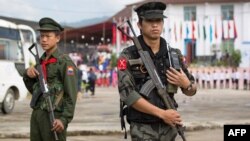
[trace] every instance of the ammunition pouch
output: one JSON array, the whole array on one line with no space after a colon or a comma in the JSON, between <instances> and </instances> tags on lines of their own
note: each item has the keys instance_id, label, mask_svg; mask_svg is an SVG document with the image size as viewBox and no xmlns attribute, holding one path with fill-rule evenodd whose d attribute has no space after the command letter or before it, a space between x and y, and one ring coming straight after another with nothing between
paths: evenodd
<instances>
[{"instance_id":1,"label":"ammunition pouch","mask_svg":"<svg viewBox=\"0 0 250 141\"><path fill-rule=\"evenodd\" d=\"M53 83L53 84L49 86L49 90L51 95L49 96L51 96L51 100L53 108L53 109L57 109L58 111L62 110L60 108L62 104L62 100L64 93L63 89L63 85L60 83Z\"/></svg>"},{"instance_id":2,"label":"ammunition pouch","mask_svg":"<svg viewBox=\"0 0 250 141\"><path fill-rule=\"evenodd\" d=\"M49 92L48 94L44 94L42 93L40 88L34 88L34 92L33 92L31 101L30 105L32 109L37 108L41 109L42 110L48 110L49 107L47 101L46 102L46 97L50 97L54 111L56 109L58 111L63 111L60 108L62 104L62 100L64 92L62 88L62 85L57 83L53 83L55 84L51 86L49 86ZM34 86L36 86L35 84ZM38 85L39 87L39 84Z\"/></svg>"}]
</instances>

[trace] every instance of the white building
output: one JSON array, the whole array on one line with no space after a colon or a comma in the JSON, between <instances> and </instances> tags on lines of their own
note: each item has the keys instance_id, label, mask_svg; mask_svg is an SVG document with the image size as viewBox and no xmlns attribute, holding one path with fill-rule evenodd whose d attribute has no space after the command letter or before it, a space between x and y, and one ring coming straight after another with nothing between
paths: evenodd
<instances>
[{"instance_id":1,"label":"white building","mask_svg":"<svg viewBox=\"0 0 250 141\"><path fill-rule=\"evenodd\" d=\"M181 49L182 53L185 55L188 62L191 62L195 60L201 60L205 62L216 58L218 59L227 54L231 54L233 50L239 49L241 52L242 59L240 67L250 67L250 28L247 26L250 25L250 0L182 0L161 0L167 4L167 8L165 14L168 18L164 22L164 32L162 36L169 42L171 46ZM147 0L145 1L133 4L127 6L126 9L131 9L132 13L131 15L132 19L132 22L137 22L138 18L136 14L133 10L136 6L140 5L151 0ZM137 29L137 35L139 32ZM131 24L136 25L136 23Z\"/></svg>"}]
</instances>

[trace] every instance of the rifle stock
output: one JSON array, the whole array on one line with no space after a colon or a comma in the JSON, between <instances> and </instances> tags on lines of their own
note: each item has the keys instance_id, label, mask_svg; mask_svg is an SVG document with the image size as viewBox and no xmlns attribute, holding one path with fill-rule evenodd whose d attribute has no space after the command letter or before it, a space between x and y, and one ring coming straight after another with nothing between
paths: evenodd
<instances>
[{"instance_id":1,"label":"rifle stock","mask_svg":"<svg viewBox=\"0 0 250 141\"><path fill-rule=\"evenodd\" d=\"M160 96L164 103L168 110L169 109L176 109L172 101L172 100L166 90L166 88L163 84L161 80L154 64L152 59L151 59L150 55L147 51L143 51L142 47L138 39L132 26L130 21L128 19L127 21L128 25L131 30L134 37L131 37L126 33L119 27L118 28L119 30L131 39L135 45L137 49L141 59L151 79L150 81L152 81L154 85L155 88L156 86L158 93L156 93ZM183 127L176 125L175 129L176 128L178 133L181 137L183 141L186 141L183 130Z\"/></svg>"},{"instance_id":2,"label":"rifle stock","mask_svg":"<svg viewBox=\"0 0 250 141\"><path fill-rule=\"evenodd\" d=\"M45 80L44 75L41 64L40 63L39 58L39 54L38 50L37 45L38 44L34 43L29 47L29 50L31 53L35 58L37 64L37 68L39 73L38 79L39 77L39 82L42 93L44 98L45 98L46 102L48 105L48 109L50 120L51 126L53 126L53 123L55 119L53 106L52 105L51 98L49 94L49 91L47 83ZM53 132L55 139L55 140L59 140L56 131L53 131ZM32 50L35 46L35 54Z\"/></svg>"}]
</instances>

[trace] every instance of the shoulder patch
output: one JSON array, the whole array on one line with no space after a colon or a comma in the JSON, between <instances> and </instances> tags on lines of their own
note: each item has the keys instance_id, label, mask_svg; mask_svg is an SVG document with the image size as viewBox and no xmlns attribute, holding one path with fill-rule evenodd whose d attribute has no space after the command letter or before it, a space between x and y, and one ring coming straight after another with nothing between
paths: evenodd
<instances>
[{"instance_id":1,"label":"shoulder patch","mask_svg":"<svg viewBox=\"0 0 250 141\"><path fill-rule=\"evenodd\" d=\"M118 59L117 66L118 70L121 70L122 71L127 69L127 59L125 57L121 57Z\"/></svg>"},{"instance_id":2,"label":"shoulder patch","mask_svg":"<svg viewBox=\"0 0 250 141\"><path fill-rule=\"evenodd\" d=\"M70 75L74 75L74 67L72 66L68 66L66 71L68 72L65 74Z\"/></svg>"}]
</instances>

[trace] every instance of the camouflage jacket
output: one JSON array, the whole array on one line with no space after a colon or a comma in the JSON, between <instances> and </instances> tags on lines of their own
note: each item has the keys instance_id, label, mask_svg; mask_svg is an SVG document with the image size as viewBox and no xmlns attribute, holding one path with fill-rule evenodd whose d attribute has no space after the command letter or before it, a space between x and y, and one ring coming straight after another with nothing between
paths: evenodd
<instances>
[{"instance_id":1,"label":"camouflage jacket","mask_svg":"<svg viewBox=\"0 0 250 141\"><path fill-rule=\"evenodd\" d=\"M52 103L55 104L55 102L61 93L63 93L62 97L58 102L55 108L55 114L59 114L60 115L60 119L63 123L66 128L68 126L67 125L73 118L75 108L77 93L77 69L75 65L69 57L68 55L62 54L57 50L50 56L53 57L57 59L57 61L58 62L49 64L46 66L47 70L47 82L51 96ZM42 95L41 93L40 86L38 79L39 78L32 79L34 78L29 78L25 72L23 80L26 86L29 91L32 95L32 97L39 95L39 97L33 108L33 109L37 109L39 108L43 110L47 110L48 107L47 107L45 99ZM46 55L44 53L40 59L41 61L45 59Z\"/></svg>"}]
</instances>

